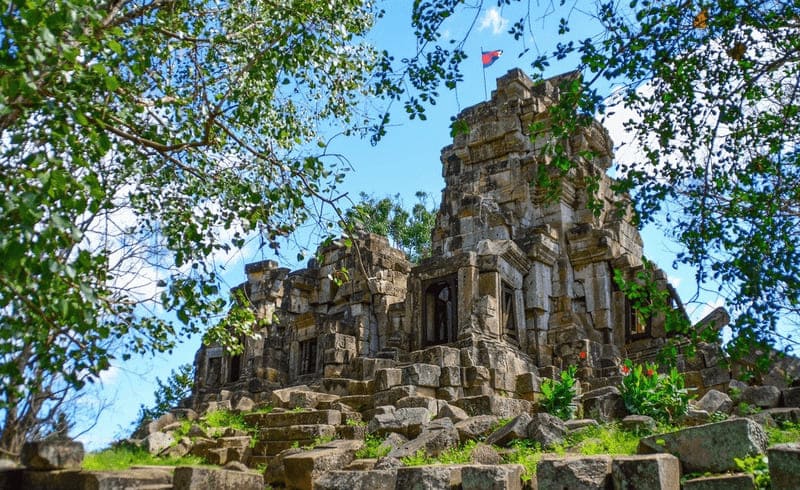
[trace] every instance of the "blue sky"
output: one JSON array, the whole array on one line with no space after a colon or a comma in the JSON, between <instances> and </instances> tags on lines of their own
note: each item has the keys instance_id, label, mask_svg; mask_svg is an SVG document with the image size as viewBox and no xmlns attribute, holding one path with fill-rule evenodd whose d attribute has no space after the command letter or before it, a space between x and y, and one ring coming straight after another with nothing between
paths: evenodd
<instances>
[{"instance_id":1,"label":"blue sky","mask_svg":"<svg viewBox=\"0 0 800 490\"><path fill-rule=\"evenodd\" d=\"M496 78L516 67L530 73L530 63L538 50L552 50L559 39L555 32L558 19L551 17L533 22L534 37L525 40L525 46L531 49L525 56L517 57L523 46L506 33L510 24L521 16L512 7L502 10L492 5L449 20L443 26L443 34L458 40L467 26L476 21L464 48L469 56L463 66L465 79L455 92L442 88L436 105L427 109L427 121L409 121L403 112L401 104L395 104L389 133L376 147L356 138L336 137L331 144L330 151L345 156L354 170L347 175L343 188L355 201L361 191L378 196L399 194L407 205L414 203L416 191L427 191L439 202L443 182L439 157L440 149L451 142L449 134L450 118L463 109L484 100L484 74L489 93L494 87ZM200 344L200 338L192 338L184 343L170 355L143 358L115 365L103 375L102 382L80 402L91 411L102 404L107 405L94 428L80 437L91 450L101 448L117 438L128 436L140 404L152 404L156 376L165 379L173 367L191 362ZM392 2L385 18L378 22L371 39L378 47L392 50L397 58L413 55L415 46L409 23L411 2ZM654 227L643 231L646 255L662 267L685 300L695 294L696 288L690 269L672 270L671 266L679 246L668 241ZM266 259L277 259L269 249L258 252L251 249L232 256L225 264L225 280L231 287L244 280L243 268L246 263ZM598 30L589 17L574 11L572 21L582 38ZM502 49L505 54L484 72L480 60L481 47L487 50ZM695 307L689 307L696 320L710 309L702 303L720 304L716 297L705 295ZM545 76L553 76L576 68L574 61L565 60L550 67ZM296 267L294 250L286 250L279 260L285 266ZM626 139L620 128L610 128L615 143L620 144ZM308 240L305 236L299 236L301 242Z\"/></svg>"}]
</instances>

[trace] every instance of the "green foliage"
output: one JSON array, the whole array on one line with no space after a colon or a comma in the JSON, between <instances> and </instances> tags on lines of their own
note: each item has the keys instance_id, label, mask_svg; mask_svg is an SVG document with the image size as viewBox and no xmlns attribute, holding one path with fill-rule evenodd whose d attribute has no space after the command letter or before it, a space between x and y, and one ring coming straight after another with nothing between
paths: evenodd
<instances>
[{"instance_id":1,"label":"green foliage","mask_svg":"<svg viewBox=\"0 0 800 490\"><path fill-rule=\"evenodd\" d=\"M471 462L472 453L477 444L477 441L471 440L456 447L450 448L442 452L436 459L436 463L447 464L467 464Z\"/></svg>"},{"instance_id":2,"label":"green foliage","mask_svg":"<svg viewBox=\"0 0 800 490\"><path fill-rule=\"evenodd\" d=\"M756 489L761 490L769 490L771 487L767 457L764 455L755 455L742 458L734 458L734 461L738 469L746 473L753 475Z\"/></svg>"},{"instance_id":3,"label":"green foliage","mask_svg":"<svg viewBox=\"0 0 800 490\"><path fill-rule=\"evenodd\" d=\"M194 383L193 368L191 364L185 364L178 367L177 371L172 370L168 379L163 383L160 378L156 378L158 388L154 391L155 404L151 407L140 406L137 426L147 421L155 420L167 412L172 408L177 407L184 398L190 395Z\"/></svg>"},{"instance_id":4,"label":"green foliage","mask_svg":"<svg viewBox=\"0 0 800 490\"><path fill-rule=\"evenodd\" d=\"M568 420L574 416L573 401L576 394L575 383L576 382L575 375L577 371L577 367L571 364L569 367L561 371L560 380L554 381L550 379L546 379L542 382L541 387L543 397L541 404L545 411L564 420Z\"/></svg>"},{"instance_id":5,"label":"green foliage","mask_svg":"<svg viewBox=\"0 0 800 490\"><path fill-rule=\"evenodd\" d=\"M636 454L640 437L644 435L624 430L615 424L607 424L609 425L592 426L586 427L568 436L568 446L584 455L610 454L611 455L629 455Z\"/></svg>"},{"instance_id":6,"label":"green foliage","mask_svg":"<svg viewBox=\"0 0 800 490\"><path fill-rule=\"evenodd\" d=\"M333 436L319 436L314 439L310 445L302 447L304 448L302 449L309 450L319 446L329 443L336 438Z\"/></svg>"},{"instance_id":7,"label":"green foliage","mask_svg":"<svg viewBox=\"0 0 800 490\"><path fill-rule=\"evenodd\" d=\"M621 394L626 407L631 413L650 416L662 423L670 423L688 411L688 395L683 377L673 366L667 374L659 374L657 365L652 363L634 365L632 361L626 359L622 368L624 375L621 385Z\"/></svg>"},{"instance_id":8,"label":"green foliage","mask_svg":"<svg viewBox=\"0 0 800 490\"><path fill-rule=\"evenodd\" d=\"M427 465L434 464L433 459L429 457L424 449L420 449L412 455L406 456L400 459L404 466L422 466Z\"/></svg>"},{"instance_id":9,"label":"green foliage","mask_svg":"<svg viewBox=\"0 0 800 490\"><path fill-rule=\"evenodd\" d=\"M391 451L391 447L384 445L384 439L372 434L367 434L365 440L365 444L363 448L359 449L356 453L356 457L361 459L372 458L380 458L386 455Z\"/></svg>"},{"instance_id":10,"label":"green foliage","mask_svg":"<svg viewBox=\"0 0 800 490\"><path fill-rule=\"evenodd\" d=\"M249 300L241 289L236 289L232 292L230 302L231 306L225 316L218 322L206 330L203 335L203 341L204 345L218 344L230 355L242 354L244 346L241 339L245 337L257 339L261 335L257 332L258 326L254 310Z\"/></svg>"},{"instance_id":11,"label":"green foliage","mask_svg":"<svg viewBox=\"0 0 800 490\"><path fill-rule=\"evenodd\" d=\"M346 214L348 221L353 227L388 237L394 245L403 250L412 262L416 262L431 255L431 233L435 224L436 210L435 205L429 205L430 195L421 191L416 193L417 201L409 212L404 207L399 195L377 199L364 193L360 194L361 201L348 210Z\"/></svg>"},{"instance_id":12,"label":"green foliage","mask_svg":"<svg viewBox=\"0 0 800 490\"><path fill-rule=\"evenodd\" d=\"M234 429L249 430L250 428L245 421L243 414L225 410L216 410L206 414L202 419L205 425L210 428L225 428L229 427Z\"/></svg>"},{"instance_id":13,"label":"green foliage","mask_svg":"<svg viewBox=\"0 0 800 490\"><path fill-rule=\"evenodd\" d=\"M124 470L136 465L164 465L168 466L201 465L206 462L201 458L194 456L186 456L179 458L164 458L151 455L148 451L137 446L129 444L122 444L101 451L88 453L85 457L82 464L83 469L89 471L103 471Z\"/></svg>"},{"instance_id":14,"label":"green foliage","mask_svg":"<svg viewBox=\"0 0 800 490\"><path fill-rule=\"evenodd\" d=\"M527 482L535 477L537 465L543 454L541 447L536 444L531 444L530 441L518 439L512 442L510 452L504 455L504 462L511 464L519 464L524 467L524 471L522 475L522 480Z\"/></svg>"},{"instance_id":15,"label":"green foliage","mask_svg":"<svg viewBox=\"0 0 800 490\"><path fill-rule=\"evenodd\" d=\"M786 443L795 443L800 442L800 423L785 422L778 427L767 427L766 429L768 437L768 445L772 445Z\"/></svg>"}]
</instances>

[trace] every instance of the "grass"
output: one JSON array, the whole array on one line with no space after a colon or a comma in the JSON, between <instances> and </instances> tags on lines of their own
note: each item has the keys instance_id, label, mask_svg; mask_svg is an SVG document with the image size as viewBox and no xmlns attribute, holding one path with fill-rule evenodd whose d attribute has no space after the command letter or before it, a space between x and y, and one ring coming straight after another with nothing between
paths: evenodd
<instances>
[{"instance_id":1,"label":"grass","mask_svg":"<svg viewBox=\"0 0 800 490\"><path fill-rule=\"evenodd\" d=\"M785 422L779 427L771 427L767 428L768 442L769 446L776 444L795 442L800 442L800 423Z\"/></svg>"},{"instance_id":2,"label":"grass","mask_svg":"<svg viewBox=\"0 0 800 490\"><path fill-rule=\"evenodd\" d=\"M477 441L468 441L462 445L445 450L437 457L428 456L424 450L419 450L413 455L401 458L401 460L405 466L416 466L436 464L465 464L470 462L473 449L477 446Z\"/></svg>"},{"instance_id":3,"label":"grass","mask_svg":"<svg viewBox=\"0 0 800 490\"><path fill-rule=\"evenodd\" d=\"M619 455L625 455L636 454L639 441L642 434L624 430L615 424L607 424L609 425L589 426L569 436L565 447L570 448L570 452L577 452L583 455L596 455L600 454Z\"/></svg>"},{"instance_id":4,"label":"grass","mask_svg":"<svg viewBox=\"0 0 800 490\"><path fill-rule=\"evenodd\" d=\"M99 471L124 470L136 465L164 465L168 466L191 465L202 465L206 463L202 458L195 456L186 456L179 458L164 458L151 455L147 450L131 445L118 445L118 446L100 451L87 454L83 462L82 466L84 470Z\"/></svg>"},{"instance_id":5,"label":"grass","mask_svg":"<svg viewBox=\"0 0 800 490\"><path fill-rule=\"evenodd\" d=\"M528 482L536 475L536 466L544 453L539 445L527 440L517 440L512 443L511 452L507 453L504 458L504 463L519 464L524 467L524 471L522 475L522 480Z\"/></svg>"},{"instance_id":6,"label":"grass","mask_svg":"<svg viewBox=\"0 0 800 490\"><path fill-rule=\"evenodd\" d=\"M356 452L356 458L363 459L376 459L387 455L391 451L391 447L384 445L384 439L381 438L372 434L366 434L365 443L364 447Z\"/></svg>"}]
</instances>

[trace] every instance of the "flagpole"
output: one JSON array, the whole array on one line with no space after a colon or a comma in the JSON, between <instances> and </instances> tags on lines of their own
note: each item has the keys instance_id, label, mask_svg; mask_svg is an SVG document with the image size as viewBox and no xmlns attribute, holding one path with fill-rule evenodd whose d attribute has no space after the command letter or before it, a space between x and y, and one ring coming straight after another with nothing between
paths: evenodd
<instances>
[{"instance_id":1,"label":"flagpole","mask_svg":"<svg viewBox=\"0 0 800 490\"><path fill-rule=\"evenodd\" d=\"M484 99L486 100L488 99L487 88L485 72L486 68L483 62L483 53L484 51L482 45L481 47L481 60L483 76L484 95Z\"/></svg>"}]
</instances>

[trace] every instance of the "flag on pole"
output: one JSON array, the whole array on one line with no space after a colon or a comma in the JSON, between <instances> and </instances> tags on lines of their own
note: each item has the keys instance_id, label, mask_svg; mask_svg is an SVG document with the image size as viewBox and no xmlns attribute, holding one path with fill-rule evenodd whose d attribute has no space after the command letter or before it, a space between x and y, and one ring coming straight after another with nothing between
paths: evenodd
<instances>
[{"instance_id":1,"label":"flag on pole","mask_svg":"<svg viewBox=\"0 0 800 490\"><path fill-rule=\"evenodd\" d=\"M482 51L482 63L484 68L491 66L504 52L501 50L493 50L491 51Z\"/></svg>"}]
</instances>

